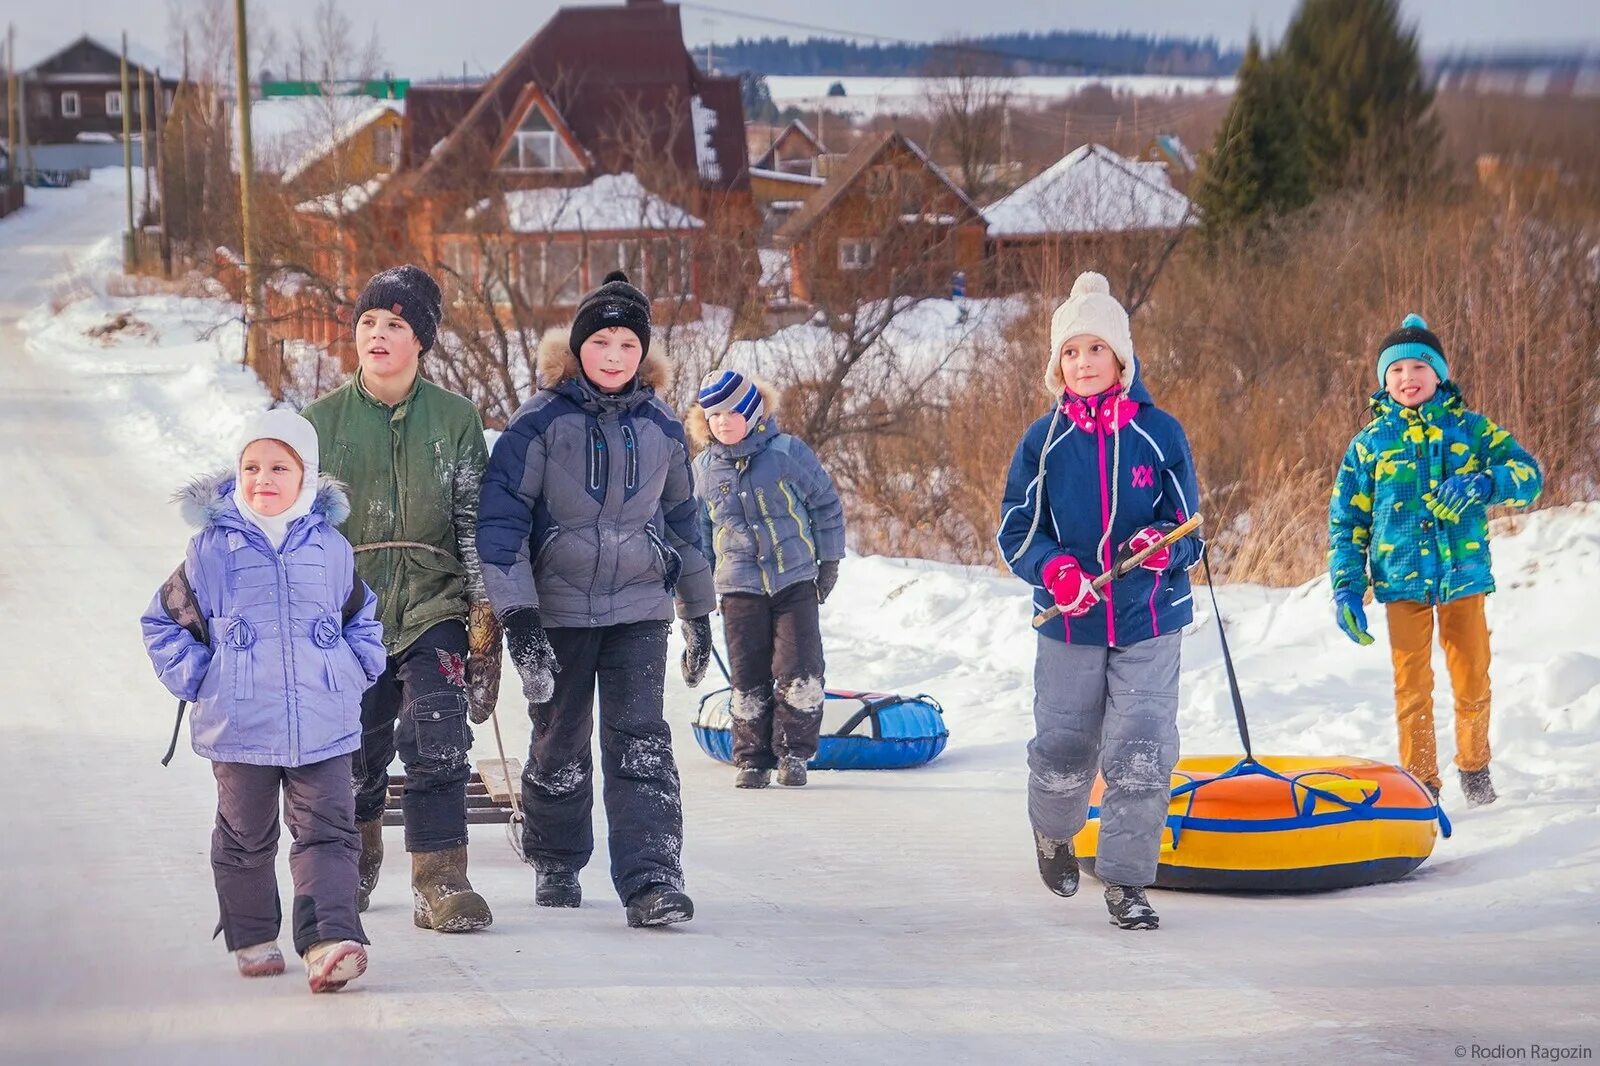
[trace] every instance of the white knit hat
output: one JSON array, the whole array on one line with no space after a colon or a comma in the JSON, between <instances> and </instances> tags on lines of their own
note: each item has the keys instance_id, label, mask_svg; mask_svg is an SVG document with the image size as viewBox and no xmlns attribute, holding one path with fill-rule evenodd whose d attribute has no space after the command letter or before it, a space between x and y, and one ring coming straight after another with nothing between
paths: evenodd
<instances>
[{"instance_id":1,"label":"white knit hat","mask_svg":"<svg viewBox=\"0 0 1600 1066\"><path fill-rule=\"evenodd\" d=\"M315 427L301 415L287 408L277 408L259 414L248 423L238 438L235 466L235 484L233 499L243 517L261 529L275 548L280 547L286 537L288 526L296 519L310 513L315 503L320 484L319 461L319 441ZM238 468L244 452L252 442L263 439L274 439L288 446L299 458L303 468L300 492L289 508L275 516L261 515L248 505L238 474Z\"/></svg>"},{"instance_id":2,"label":"white knit hat","mask_svg":"<svg viewBox=\"0 0 1600 1066\"><path fill-rule=\"evenodd\" d=\"M1068 298L1053 312L1050 334L1050 349L1045 378L1046 386L1053 396L1059 396L1066 389L1060 367L1061 348L1068 339L1081 335L1094 335L1107 342L1121 366L1120 383L1125 390L1131 387L1135 372L1135 359L1128 312L1111 294L1108 279L1096 272L1085 272L1078 276Z\"/></svg>"}]
</instances>

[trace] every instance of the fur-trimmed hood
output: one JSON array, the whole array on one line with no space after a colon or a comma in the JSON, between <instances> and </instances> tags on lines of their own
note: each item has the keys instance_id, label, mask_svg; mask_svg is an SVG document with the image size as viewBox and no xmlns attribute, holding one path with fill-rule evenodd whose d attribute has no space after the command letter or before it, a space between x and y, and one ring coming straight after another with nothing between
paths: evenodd
<instances>
[{"instance_id":1,"label":"fur-trimmed hood","mask_svg":"<svg viewBox=\"0 0 1600 1066\"><path fill-rule=\"evenodd\" d=\"M549 390L564 381L580 379L581 375L581 363L569 346L570 329L557 327L546 331L541 338L538 349L538 386ZM636 379L641 386L651 388L658 394L664 394L671 382L671 365L656 346L646 353L637 372Z\"/></svg>"},{"instance_id":2,"label":"fur-trimmed hood","mask_svg":"<svg viewBox=\"0 0 1600 1066\"><path fill-rule=\"evenodd\" d=\"M686 434L697 450L702 450L715 440L710 433L707 415L703 406L697 402L689 408L683 419ZM774 419L780 410L782 394L774 385L754 375L746 374L746 379L756 387L762 398L762 420Z\"/></svg>"},{"instance_id":3,"label":"fur-trimmed hood","mask_svg":"<svg viewBox=\"0 0 1600 1066\"><path fill-rule=\"evenodd\" d=\"M244 521L232 499L237 474L231 470L224 470L195 478L173 495L173 500L179 504L182 517L196 529L218 524L225 518ZM326 474L321 474L311 513L322 517L331 525L338 527L350 516L350 504L346 487L336 479Z\"/></svg>"}]
</instances>

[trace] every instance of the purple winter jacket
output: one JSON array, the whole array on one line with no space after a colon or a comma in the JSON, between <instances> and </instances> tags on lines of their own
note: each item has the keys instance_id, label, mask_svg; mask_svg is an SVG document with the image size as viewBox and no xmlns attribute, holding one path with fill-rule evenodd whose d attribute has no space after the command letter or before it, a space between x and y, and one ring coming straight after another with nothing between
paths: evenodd
<instances>
[{"instance_id":1,"label":"purple winter jacket","mask_svg":"<svg viewBox=\"0 0 1600 1066\"><path fill-rule=\"evenodd\" d=\"M185 518L201 529L189 542L185 562L158 592L141 619L144 641L159 679L174 696L194 704L190 722L193 750L214 761L289 767L307 765L356 750L361 740L360 699L386 667L381 624L375 619L376 597L354 574L352 547L334 527L349 514L349 501L340 483L323 476L311 512L292 522L280 550L275 552L264 534L240 514L231 497L235 478L232 471L195 481L178 495Z\"/></svg>"}]
</instances>

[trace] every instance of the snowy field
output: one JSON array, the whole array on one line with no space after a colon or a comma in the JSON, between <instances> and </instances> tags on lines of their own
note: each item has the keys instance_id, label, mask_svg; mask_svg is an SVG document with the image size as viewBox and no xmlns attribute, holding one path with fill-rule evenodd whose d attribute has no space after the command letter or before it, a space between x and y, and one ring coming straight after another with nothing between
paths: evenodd
<instances>
[{"instance_id":1,"label":"snowy field","mask_svg":"<svg viewBox=\"0 0 1600 1066\"><path fill-rule=\"evenodd\" d=\"M852 556L824 616L831 682L842 687L931 692L945 705L952 744L933 766L899 773L815 774L810 788L735 794L730 770L700 753L687 726L699 697L669 675L668 706L684 781L687 874L698 917L674 931L627 930L597 853L579 911L535 910L532 880L495 825L474 828L471 874L497 914L485 934L451 938L414 929L398 831L365 924L373 942L370 974L347 994L312 998L297 975L246 983L211 933L216 910L206 858L215 795L208 766L186 750L160 768L173 708L145 660L136 620L188 535L166 495L190 475L225 461L239 421L266 401L238 364L238 333L212 329L230 310L212 301L108 295L103 272L114 259L121 175L103 172L88 186L30 193L30 207L0 223L0 457L10 485L0 516L0 701L12 750L0 782L4 848L0 871L0 1063L830 1062L834 1063L1461 1062L1481 1048L1600 1047L1600 784L1600 502L1541 512L1503 529L1496 543L1494 766L1501 802L1466 812L1448 769L1444 802L1457 831L1412 878L1396 884L1306 897L1153 893L1163 929L1135 935L1110 928L1095 884L1062 901L1038 884L1023 806L1032 652L1025 590L992 570ZM1381 611L1375 648L1356 648L1332 626L1325 580L1295 589L1221 588L1258 751L1397 757ZM1185 646L1181 724L1187 753L1238 751L1209 602ZM507 745L523 749L528 730L510 683L500 711ZM1449 713L1440 715L1440 755L1454 753ZM125 326L99 338L87 332L126 313ZM495 751L488 726L478 729L477 756ZM52 314L52 293L81 296Z\"/></svg>"},{"instance_id":2,"label":"snowy field","mask_svg":"<svg viewBox=\"0 0 1600 1066\"><path fill-rule=\"evenodd\" d=\"M775 104L781 109L791 106L810 111L822 109L837 114L854 114L869 118L881 114L920 112L926 110L929 94L938 90L941 79L909 76L847 76L769 75L766 80ZM1118 94L1164 97L1213 93L1232 94L1235 79L1228 77L1200 77L1137 75L1110 76L1028 76L999 79L1018 107L1041 106L1064 99L1093 86L1102 86ZM841 82L846 92L844 97L826 95L833 84Z\"/></svg>"}]
</instances>

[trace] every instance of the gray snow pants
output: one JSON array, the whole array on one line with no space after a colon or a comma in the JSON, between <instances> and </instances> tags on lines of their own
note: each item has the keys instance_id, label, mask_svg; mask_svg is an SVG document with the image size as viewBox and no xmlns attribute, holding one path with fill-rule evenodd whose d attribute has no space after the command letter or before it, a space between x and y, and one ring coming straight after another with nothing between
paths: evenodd
<instances>
[{"instance_id":1,"label":"gray snow pants","mask_svg":"<svg viewBox=\"0 0 1600 1066\"><path fill-rule=\"evenodd\" d=\"M293 837L289 862L294 887L293 930L295 950L302 955L318 941L347 939L368 943L358 917L356 901L360 842L355 823L351 754L304 766L285 767L213 762L218 789L218 811L212 838L211 859L220 909L218 929L230 951L276 940L282 917L275 863L279 835L278 798L282 786L284 819Z\"/></svg>"},{"instance_id":2,"label":"gray snow pants","mask_svg":"<svg viewBox=\"0 0 1600 1066\"><path fill-rule=\"evenodd\" d=\"M1100 805L1100 833L1094 873L1103 882L1143 887L1155 882L1161 837L1168 811L1171 773L1180 753L1177 721L1181 633L1172 633L1125 647L1074 645L1039 636L1035 672L1035 736L1028 746L1029 777L1028 806L1031 825L1040 835L1053 840L1069 840L1085 825L1097 767L1106 782Z\"/></svg>"},{"instance_id":3,"label":"gray snow pants","mask_svg":"<svg viewBox=\"0 0 1600 1066\"><path fill-rule=\"evenodd\" d=\"M816 584L805 580L772 596L738 593L723 595L721 602L732 687L732 761L737 768L774 768L783 755L810 761L818 747L824 697L823 676L825 671Z\"/></svg>"}]
</instances>

